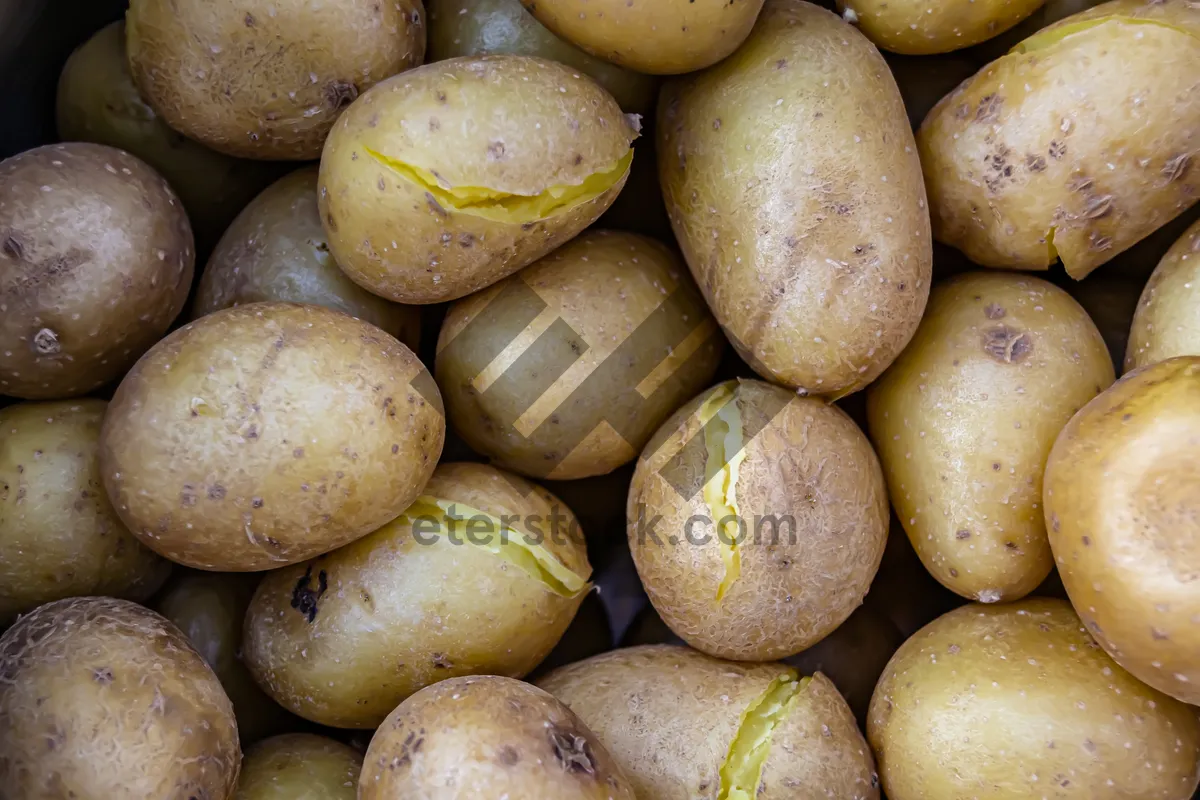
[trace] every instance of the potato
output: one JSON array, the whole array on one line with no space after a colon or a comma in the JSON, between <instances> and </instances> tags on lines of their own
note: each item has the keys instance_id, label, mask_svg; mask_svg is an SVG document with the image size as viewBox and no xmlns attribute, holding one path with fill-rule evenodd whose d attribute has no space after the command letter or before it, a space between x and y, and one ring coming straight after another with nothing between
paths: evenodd
<instances>
[{"instance_id":1,"label":"potato","mask_svg":"<svg viewBox=\"0 0 1200 800\"><path fill-rule=\"evenodd\" d=\"M208 798L220 800L231 797L237 780L241 758L232 706L213 673L176 627L157 614L125 600L92 597L61 600L42 606L20 620L0 638L0 776L5 796L25 800L143 800L147 798Z\"/></svg>"},{"instance_id":2,"label":"potato","mask_svg":"<svg viewBox=\"0 0 1200 800\"><path fill-rule=\"evenodd\" d=\"M897 83L907 111L910 123L914 130L918 128L931 109L946 95L976 72L977 64L965 55L955 54L936 56L903 56L888 53L885 58Z\"/></svg>"},{"instance_id":3,"label":"potato","mask_svg":"<svg viewBox=\"0 0 1200 800\"><path fill-rule=\"evenodd\" d=\"M369 322L403 342L414 352L418 352L421 322L419 309L397 305L367 292L344 275L331 256L317 205L318 168L309 166L282 178L253 200L226 231L204 270L194 303L193 319L235 305L274 300L325 306Z\"/></svg>"},{"instance_id":4,"label":"potato","mask_svg":"<svg viewBox=\"0 0 1200 800\"><path fill-rule=\"evenodd\" d=\"M379 725L396 705L424 687L453 676L491 674L520 678L535 668L562 637L589 588L591 569L575 518L557 498L518 477L481 464L460 463L440 465L416 502L398 519L356 543L308 563L270 573L260 585L248 610L243 655L257 681L283 706L308 719L340 728L369 728Z\"/></svg>"},{"instance_id":5,"label":"potato","mask_svg":"<svg viewBox=\"0 0 1200 800\"><path fill-rule=\"evenodd\" d=\"M1055 437L1075 412L1114 381L1114 371L1104 341L1082 308L1062 290L1036 278L1011 274L974 272L957 277L934 288L925 318L908 349L867 393L870 434L881 458L895 511L926 568L945 586L960 595L987 603L1015 600L1031 592L1049 573L1053 564L1040 505L1043 467Z\"/></svg>"},{"instance_id":6,"label":"potato","mask_svg":"<svg viewBox=\"0 0 1200 800\"><path fill-rule=\"evenodd\" d=\"M1101 4L1108 0L1047 0L1040 7L1013 28L982 43L971 50L970 55L980 61L984 65L1004 56L1021 42L1044 28L1063 19Z\"/></svg>"},{"instance_id":7,"label":"potato","mask_svg":"<svg viewBox=\"0 0 1200 800\"><path fill-rule=\"evenodd\" d=\"M1082 409L1061 432L1048 459L1045 486L1045 512L1055 559L1068 595L1091 633L1116 661L1148 685L1193 705L1200 705L1200 641L1195 620L1200 619L1200 574L1194 544L1200 529L1196 489L1200 479L1200 357L1178 357L1135 370Z\"/></svg>"},{"instance_id":8,"label":"potato","mask_svg":"<svg viewBox=\"0 0 1200 800\"><path fill-rule=\"evenodd\" d=\"M655 608L674 632L694 647L713 656L762 662L801 652L835 630L862 601L879 566L886 540L888 521L887 493L880 465L866 437L841 409L758 381L731 381L714 387L688 403L660 428L639 459L627 504L628 538L639 576Z\"/></svg>"},{"instance_id":9,"label":"potato","mask_svg":"<svg viewBox=\"0 0 1200 800\"><path fill-rule=\"evenodd\" d=\"M280 735L263 741L247 752L234 800L355 800L358 781L362 765L362 756L352 748L326 737L308 734Z\"/></svg>"},{"instance_id":10,"label":"potato","mask_svg":"<svg viewBox=\"0 0 1200 800\"><path fill-rule=\"evenodd\" d=\"M86 399L75 401L23 403L0 410L0 629L10 624L16 616L52 600L85 595L111 595L141 601L153 594L167 578L171 565L141 545L121 523L104 492L97 455L100 426L107 404L99 400Z\"/></svg>"},{"instance_id":11,"label":"potato","mask_svg":"<svg viewBox=\"0 0 1200 800\"><path fill-rule=\"evenodd\" d=\"M804 677L782 664L739 664L712 659L687 648L663 645L619 649L558 670L538 683L565 704L598 736L630 779L638 797L659 800L816 800L834 797L846 800L868 800L880 797L872 756L845 702L823 674Z\"/></svg>"},{"instance_id":12,"label":"potato","mask_svg":"<svg viewBox=\"0 0 1200 800\"><path fill-rule=\"evenodd\" d=\"M1068 18L1040 31L947 96L929 115L918 134L936 238L961 250L973 261L984 266L1027 270L1046 269L1060 258L1070 276L1080 279L1191 206L1200 192L1200 170L1191 169L1196 130L1200 125L1200 93L1195 92L1194 64L1200 61L1200 10L1187 0L1116 0Z\"/></svg>"},{"instance_id":13,"label":"potato","mask_svg":"<svg viewBox=\"0 0 1200 800\"><path fill-rule=\"evenodd\" d=\"M567 242L601 215L623 187L634 154L630 144L637 135L638 118L623 116L616 101L587 76L561 64L525 56L501 55L455 59L431 64L383 83L353 104L330 135L320 166L320 207L333 256L348 276L370 291L398 302L425 304L457 299L497 282Z\"/></svg>"},{"instance_id":14,"label":"potato","mask_svg":"<svg viewBox=\"0 0 1200 800\"><path fill-rule=\"evenodd\" d=\"M399 515L416 498L437 463L444 437L444 415L433 379L409 349L376 327L329 309L283 303L258 303L219 311L187 325L159 343L131 370L116 392L101 433L101 463L106 489L122 520L148 547L181 564L211 571L258 571L300 562L358 539Z\"/></svg>"},{"instance_id":15,"label":"potato","mask_svg":"<svg viewBox=\"0 0 1200 800\"><path fill-rule=\"evenodd\" d=\"M1187 800L1197 786L1200 728L1193 710L1143 685L1115 664L1089 637L1068 602L1033 598L997 608L970 604L941 617L904 644L889 663L873 697L867 734L878 759L884 790L891 800L959 800L966 797L993 800L1078 797L1093 800Z\"/></svg>"},{"instance_id":16,"label":"potato","mask_svg":"<svg viewBox=\"0 0 1200 800\"><path fill-rule=\"evenodd\" d=\"M343 110L371 85L421 63L426 49L421 0L342 0L337 3L313 3L306 0L248 0L239 3L204 0L132 0L126 16L129 67L142 96L172 128L222 153L249 158L306 160L319 157L326 136Z\"/></svg>"},{"instance_id":17,"label":"potato","mask_svg":"<svg viewBox=\"0 0 1200 800\"><path fill-rule=\"evenodd\" d=\"M441 330L435 374L446 402L449 423L470 445L496 465L531 477L570 480L605 474L635 459L653 433L673 411L700 391L712 380L724 347L723 337L680 259L664 245L645 237L613 231L589 231L520 273L451 305ZM553 309L553 318L540 317L546 309Z\"/></svg>"},{"instance_id":18,"label":"potato","mask_svg":"<svg viewBox=\"0 0 1200 800\"><path fill-rule=\"evenodd\" d=\"M1197 221L1162 259L1143 291L1135 313L1124 363L1127 371L1178 356L1200 354L1200 221Z\"/></svg>"},{"instance_id":19,"label":"potato","mask_svg":"<svg viewBox=\"0 0 1200 800\"><path fill-rule=\"evenodd\" d=\"M779 384L816 394L842 396L868 385L893 360L914 333L928 296L932 259L928 215L918 159L902 98L884 60L865 38L829 12L799 0L769 0L750 38L734 56L704 73L670 81L663 89L659 110L659 170L671 221L688 263L714 313L740 355L760 374Z\"/></svg>"},{"instance_id":20,"label":"potato","mask_svg":"<svg viewBox=\"0 0 1200 800\"><path fill-rule=\"evenodd\" d=\"M1111 274L1090 275L1085 281L1073 282L1065 288L1083 308L1096 325L1107 346L1117 374L1121 372L1135 312L1142 289L1142 283Z\"/></svg>"},{"instance_id":21,"label":"potato","mask_svg":"<svg viewBox=\"0 0 1200 800\"><path fill-rule=\"evenodd\" d=\"M500 676L452 678L424 689L395 709L371 739L358 789L359 800L491 800L495 798L553 798L557 800L635 800L631 784L598 739L564 705L537 687Z\"/></svg>"},{"instance_id":22,"label":"potato","mask_svg":"<svg viewBox=\"0 0 1200 800\"><path fill-rule=\"evenodd\" d=\"M912 55L931 55L951 52L983 42L1010 29L1037 11L1046 0L837 0L837 6L847 21L854 23L878 46L896 53Z\"/></svg>"},{"instance_id":23,"label":"potato","mask_svg":"<svg viewBox=\"0 0 1200 800\"><path fill-rule=\"evenodd\" d=\"M119 150L86 142L39 147L0 162L0 343L0 393L27 399L54 399L86 393L120 377L164 332L183 308L191 283L194 266L193 238L187 217L167 183L143 162Z\"/></svg>"}]
</instances>

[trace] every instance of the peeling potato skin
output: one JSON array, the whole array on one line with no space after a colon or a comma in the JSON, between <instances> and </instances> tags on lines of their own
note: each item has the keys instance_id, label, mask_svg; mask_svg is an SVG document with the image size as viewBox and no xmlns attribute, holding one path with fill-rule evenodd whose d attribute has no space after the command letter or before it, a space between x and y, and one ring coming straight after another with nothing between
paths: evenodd
<instances>
[{"instance_id":1,"label":"peeling potato skin","mask_svg":"<svg viewBox=\"0 0 1200 800\"><path fill-rule=\"evenodd\" d=\"M1134 316L1125 358L1125 370L1129 371L1177 356L1200 356L1200 317L1195 310L1200 307L1200 220L1177 241L1160 262L1143 291Z\"/></svg>"},{"instance_id":2,"label":"peeling potato skin","mask_svg":"<svg viewBox=\"0 0 1200 800\"><path fill-rule=\"evenodd\" d=\"M1067 593L1092 635L1116 661L1148 685L1193 705L1200 704L1200 595L1195 582L1200 564L1195 548L1198 525L1197 503L1200 467L1200 357L1178 357L1135 370L1082 409L1061 432L1048 460L1045 487L1045 513L1054 555Z\"/></svg>"},{"instance_id":3,"label":"peeling potato skin","mask_svg":"<svg viewBox=\"0 0 1200 800\"><path fill-rule=\"evenodd\" d=\"M784 389L757 381L739 381L733 398L742 416L747 443L736 486L736 499L747 534L740 547L741 573L721 601L715 600L726 570L702 489L708 456L699 409L719 386L700 395L674 414L657 432L638 461L627 504L627 535L637 570L651 602L673 631L695 648L716 657L762 662L798 653L832 632L860 605L879 566L886 541L889 516L887 494L880 465L866 437L843 411L816 398L801 398ZM695 475L696 493L686 500L675 487ZM794 536L781 522L777 528L764 520L794 518ZM683 450L695 435L701 440ZM653 537L648 527L658 517Z\"/></svg>"},{"instance_id":4,"label":"peeling potato skin","mask_svg":"<svg viewBox=\"0 0 1200 800\"><path fill-rule=\"evenodd\" d=\"M901 95L882 56L861 34L829 12L799 0L769 0L750 38L733 56L708 71L668 82L659 97L659 173L671 222L688 263L712 310L744 361L771 381L814 394L841 396L865 387L895 358L915 331L928 295L932 264L931 236L920 166ZM774 130L770 138L761 136L764 119Z\"/></svg>"},{"instance_id":5,"label":"peeling potato skin","mask_svg":"<svg viewBox=\"0 0 1200 800\"><path fill-rule=\"evenodd\" d=\"M974 45L1007 31L1035 12L1046 0L837 0L838 9L854 21L858 28L878 46L893 52L909 55L930 55L947 53Z\"/></svg>"},{"instance_id":6,"label":"peeling potato skin","mask_svg":"<svg viewBox=\"0 0 1200 800\"><path fill-rule=\"evenodd\" d=\"M94 597L67 599L45 605L24 617L0 638L0 779L7 796L29 800L142 800L146 798L202 798L226 800L234 795L241 759L233 710L215 675L176 627L157 614L126 600Z\"/></svg>"},{"instance_id":7,"label":"peeling potato skin","mask_svg":"<svg viewBox=\"0 0 1200 800\"><path fill-rule=\"evenodd\" d=\"M1017 600L1034 590L1053 568L1041 507L1043 468L1055 438L1074 413L1114 381L1114 370L1104 340L1082 308L1062 290L1040 279L1012 274L979 272L962 275L934 288L926 316L908 349L868 392L869 429L883 466L895 511L926 568L946 587L965 597L990 602Z\"/></svg>"},{"instance_id":8,"label":"peeling potato skin","mask_svg":"<svg viewBox=\"0 0 1200 800\"><path fill-rule=\"evenodd\" d=\"M884 790L891 800L956 800L966 797L994 800L1023 800L1041 796L1098 800L1188 800L1196 787L1200 760L1200 728L1194 710L1140 683L1113 662L1089 636L1069 604L1065 600L1032 598L1004 606L966 605L934 621L903 645L889 663L873 697L867 735L877 756Z\"/></svg>"},{"instance_id":9,"label":"peeling potato skin","mask_svg":"<svg viewBox=\"0 0 1200 800\"><path fill-rule=\"evenodd\" d=\"M917 135L928 188L935 238L962 250L972 261L989 268L1045 270L1053 263L1048 237L1053 227L1053 242L1070 276L1079 280L1187 209L1200 198L1200 171L1195 164L1200 118L1200 96L1194 64L1200 61L1200 10L1187 0L1116 0L1065 19L1041 32L1116 15L1162 24L1131 24L1114 20L1074 34L1058 44L1028 53L1013 53L994 62L937 105ZM1151 73L1130 64L1155 64Z\"/></svg>"},{"instance_id":10,"label":"peeling potato skin","mask_svg":"<svg viewBox=\"0 0 1200 800\"><path fill-rule=\"evenodd\" d=\"M1039 8L1014 27L974 47L969 53L983 66L1005 55L1018 44L1040 30L1063 19L1101 4L1108 0L1047 0Z\"/></svg>"},{"instance_id":11,"label":"peeling potato skin","mask_svg":"<svg viewBox=\"0 0 1200 800\"><path fill-rule=\"evenodd\" d=\"M534 686L501 676L451 678L421 691L395 709L371 739L358 789L358 800L492 800L496 798L553 798L557 800L635 800L631 785L599 739L564 704Z\"/></svg>"},{"instance_id":12,"label":"peeling potato skin","mask_svg":"<svg viewBox=\"0 0 1200 800\"><path fill-rule=\"evenodd\" d=\"M142 95L170 127L219 152L244 158L306 160L318 158L327 135L342 111L369 86L421 63L425 52L424 10L420 0L342 0L337 3L314 4L300 0L248 0L238 3L203 0L132 0L126 19L129 68Z\"/></svg>"},{"instance_id":13,"label":"peeling potato skin","mask_svg":"<svg viewBox=\"0 0 1200 800\"><path fill-rule=\"evenodd\" d=\"M120 150L88 143L69 143L36 148L0 162L0 342L0 393L25 399L56 399L84 394L120 377L163 334L184 306L194 271L193 237L187 216L167 182L143 162Z\"/></svg>"},{"instance_id":14,"label":"peeling potato skin","mask_svg":"<svg viewBox=\"0 0 1200 800\"><path fill-rule=\"evenodd\" d=\"M400 514L417 495L433 471L444 441L444 412L434 383L412 351L376 327L329 309L283 303L259 303L219 311L187 325L160 342L131 370L116 392L101 432L101 466L107 492L122 520L145 545L176 562L204 570L234 572L274 569L311 558L360 538Z\"/></svg>"},{"instance_id":15,"label":"peeling potato skin","mask_svg":"<svg viewBox=\"0 0 1200 800\"><path fill-rule=\"evenodd\" d=\"M363 761L359 752L348 746L329 738L310 734L284 734L263 741L247 751L234 800L356 800L356 790Z\"/></svg>"},{"instance_id":16,"label":"peeling potato skin","mask_svg":"<svg viewBox=\"0 0 1200 800\"><path fill-rule=\"evenodd\" d=\"M788 668L780 664L745 664L714 659L683 646L649 645L612 651L554 671L537 683L568 706L598 736L631 781L638 796L658 800L717 800L720 790L719 771L739 726L742 713ZM818 672L800 691L788 716L775 728L756 800L816 800L833 797L849 800L877 800L879 793L873 758L848 706L828 679Z\"/></svg>"}]
</instances>

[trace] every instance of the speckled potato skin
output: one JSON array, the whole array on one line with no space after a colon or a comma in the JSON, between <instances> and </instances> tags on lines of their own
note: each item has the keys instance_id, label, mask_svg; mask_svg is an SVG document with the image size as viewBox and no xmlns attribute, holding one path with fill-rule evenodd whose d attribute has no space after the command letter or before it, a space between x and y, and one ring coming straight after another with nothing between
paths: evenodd
<instances>
[{"instance_id":1,"label":"speckled potato skin","mask_svg":"<svg viewBox=\"0 0 1200 800\"><path fill-rule=\"evenodd\" d=\"M1143 291L1134 316L1125 361L1126 372L1176 356L1200 356L1200 221L1190 227L1160 262Z\"/></svg>"},{"instance_id":2,"label":"speckled potato skin","mask_svg":"<svg viewBox=\"0 0 1200 800\"><path fill-rule=\"evenodd\" d=\"M745 362L773 382L815 394L842 396L868 385L896 357L914 332L928 297L932 257L928 212L916 149L900 93L884 59L865 37L831 13L800 0L769 0L751 36L735 55L708 71L669 82L662 90L659 107L659 173L672 225L689 265L717 319Z\"/></svg>"},{"instance_id":3,"label":"speckled potato skin","mask_svg":"<svg viewBox=\"0 0 1200 800\"><path fill-rule=\"evenodd\" d=\"M726 573L713 519L700 487L687 499L676 488L681 476L694 475L698 485L705 479L707 453L699 409L719 386L697 397L673 415L654 436L638 461L627 504L627 535L638 573L653 605L673 631L695 648L717 657L762 662L798 653L832 632L860 605L879 566L886 541L889 514L886 488L878 460L866 437L843 411L816 398L802 398L784 389L757 381L738 381L732 400L741 411L747 443L736 484L738 511L746 532L740 547L741 573L720 602L715 598ZM683 446L698 434L701 440L690 447Z\"/></svg>"},{"instance_id":4,"label":"speckled potato skin","mask_svg":"<svg viewBox=\"0 0 1200 800\"><path fill-rule=\"evenodd\" d=\"M623 116L617 102L589 77L563 65L527 56L501 55L454 59L431 64L385 82L365 94L342 117L328 139L320 166L320 208L333 255L348 276L371 292L398 302L425 304L454 300L491 285L561 246L601 216L619 193L629 172L599 196L542 219L524 223L487 219L439 204L423 186L404 177L383 159L392 159L437 173L444 187L483 187L519 195L535 196L553 186L581 185L588 176L619 164L637 135L637 118Z\"/></svg>"},{"instance_id":5,"label":"speckled potato skin","mask_svg":"<svg viewBox=\"0 0 1200 800\"><path fill-rule=\"evenodd\" d=\"M837 0L838 9L879 47L897 53L911 55L930 55L946 53L975 45L1007 31L1035 12L1046 0Z\"/></svg>"},{"instance_id":6,"label":"speckled potato skin","mask_svg":"<svg viewBox=\"0 0 1200 800\"><path fill-rule=\"evenodd\" d=\"M1043 468L1056 436L1075 412L1114 381L1114 370L1104 340L1082 308L1064 291L1040 279L1015 274L975 272L956 277L934 288L926 316L908 349L868 392L869 429L885 471L894 509L924 565L944 586L965 597L986 602L1011 601L1027 595L1048 575L1053 565L1041 507Z\"/></svg>"},{"instance_id":7,"label":"speckled potato skin","mask_svg":"<svg viewBox=\"0 0 1200 800\"><path fill-rule=\"evenodd\" d=\"M318 170L315 166L300 169L270 186L250 203L225 232L204 269L191 312L194 319L224 308L255 302L280 301L318 305L340 311L375 325L418 352L421 322L419 309L396 304L367 292L344 275L329 252L328 242L321 222L317 199Z\"/></svg>"},{"instance_id":8,"label":"speckled potato skin","mask_svg":"<svg viewBox=\"0 0 1200 800\"><path fill-rule=\"evenodd\" d=\"M84 394L120 377L167 329L184 306L194 271L193 237L187 216L166 181L145 163L122 151L88 142L39 147L0 162L0 343L0 393L27 399L56 399Z\"/></svg>"},{"instance_id":9,"label":"speckled potato skin","mask_svg":"<svg viewBox=\"0 0 1200 800\"><path fill-rule=\"evenodd\" d=\"M248 0L238 3L203 0L133 0L126 15L129 68L142 95L170 127L219 152L246 158L302 160L318 158L328 133L343 110L371 85L423 62L425 47L424 9L420 0L341 0L336 3L314 3L303 0Z\"/></svg>"},{"instance_id":10,"label":"speckled potato skin","mask_svg":"<svg viewBox=\"0 0 1200 800\"><path fill-rule=\"evenodd\" d=\"M86 399L75 401L24 403L0 409L0 629L19 615L47 602L73 596L106 595L142 601L159 589L170 572L170 564L140 544L121 523L104 492L97 453L101 423L107 404L99 400Z\"/></svg>"},{"instance_id":11,"label":"speckled potato skin","mask_svg":"<svg viewBox=\"0 0 1200 800\"><path fill-rule=\"evenodd\" d=\"M1061 432L1048 460L1045 487L1045 513L1055 559L1067 593L1094 637L1116 661L1150 686L1196 706L1200 703L1200 593L1195 582L1200 570L1195 544L1198 529L1197 488L1200 483L1200 357L1179 357L1135 370L1082 409Z\"/></svg>"},{"instance_id":12,"label":"speckled potato skin","mask_svg":"<svg viewBox=\"0 0 1200 800\"><path fill-rule=\"evenodd\" d=\"M682 646L650 645L617 650L562 668L541 679L537 684L567 705L597 735L632 782L638 796L658 800L717 800L720 789L719 771L740 724L742 714L787 668L780 664L742 664L714 659ZM818 673L802 688L789 715L774 730L756 800L824 800L830 796L850 800L877 800L879 793L873 758L848 706L827 678Z\"/></svg>"},{"instance_id":13,"label":"speckled potato skin","mask_svg":"<svg viewBox=\"0 0 1200 800\"><path fill-rule=\"evenodd\" d=\"M599 739L563 704L535 686L501 676L451 678L421 691L395 709L373 737L367 752L358 791L358 800L492 800L496 798L553 798L557 800L634 800L633 788Z\"/></svg>"},{"instance_id":14,"label":"speckled potato skin","mask_svg":"<svg viewBox=\"0 0 1200 800\"><path fill-rule=\"evenodd\" d=\"M1089 636L1069 604L1065 600L1032 598L1004 606L968 605L942 616L905 643L889 663L872 699L867 735L877 757L884 790L890 800L1024 800L1043 797L1103 800L1188 800L1197 785L1200 756L1200 728L1194 710L1138 682L1109 658Z\"/></svg>"},{"instance_id":15,"label":"speckled potato skin","mask_svg":"<svg viewBox=\"0 0 1200 800\"><path fill-rule=\"evenodd\" d=\"M570 480L606 474L635 458L665 418L710 383L724 350L724 340L680 258L665 246L647 237L615 231L589 231L516 275L451 305L443 324L435 373L446 402L449 423L473 449L489 457L495 465L535 478ZM552 332L534 324L521 332L516 320L535 314L530 289L545 306L556 310L558 322ZM524 354L500 375L490 368L500 346ZM662 363L669 370L646 397L638 388ZM482 391L477 387L480 375L495 379ZM547 346L548 334L555 334L556 347ZM541 375L560 376L550 386Z\"/></svg>"},{"instance_id":16,"label":"speckled potato skin","mask_svg":"<svg viewBox=\"0 0 1200 800\"><path fill-rule=\"evenodd\" d=\"M326 737L309 734L286 734L262 741L246 753L234 800L356 800L356 791L362 764L362 756L353 748Z\"/></svg>"},{"instance_id":17,"label":"speckled potato skin","mask_svg":"<svg viewBox=\"0 0 1200 800\"><path fill-rule=\"evenodd\" d=\"M444 411L433 379L409 349L376 327L323 307L261 302L220 311L185 326L158 344L130 371L114 396L101 433L101 464L106 490L122 520L144 544L174 561L200 569L233 572L273 569L302 561L354 541L399 515L414 499L433 471L444 441Z\"/></svg>"},{"instance_id":18,"label":"speckled potato skin","mask_svg":"<svg viewBox=\"0 0 1200 800\"><path fill-rule=\"evenodd\" d=\"M20 620L0 638L0 778L6 796L23 800L143 800L147 798L204 798L226 800L234 795L241 758L232 706L213 673L174 625L157 614L129 601L96 597L67 599L45 605Z\"/></svg>"},{"instance_id":19,"label":"speckled potato skin","mask_svg":"<svg viewBox=\"0 0 1200 800\"><path fill-rule=\"evenodd\" d=\"M1200 136L1200 93L1195 65L1200 59L1200 10L1187 0L1115 0L1057 22L986 68L937 105L917 134L929 192L934 234L938 240L962 250L971 260L985 267L1031 270L1048 269L1060 256L1069 275L1080 279L1190 207L1200 194L1200 172L1193 164ZM1038 49L1037 40L1087 22L1095 26ZM1136 68L1137 64L1154 64L1153 70Z\"/></svg>"}]
</instances>

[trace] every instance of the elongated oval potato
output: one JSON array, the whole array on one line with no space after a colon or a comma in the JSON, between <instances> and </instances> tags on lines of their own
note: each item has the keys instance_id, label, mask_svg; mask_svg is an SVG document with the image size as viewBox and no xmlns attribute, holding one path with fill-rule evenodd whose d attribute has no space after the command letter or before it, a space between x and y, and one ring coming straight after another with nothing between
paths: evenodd
<instances>
[{"instance_id":1,"label":"elongated oval potato","mask_svg":"<svg viewBox=\"0 0 1200 800\"><path fill-rule=\"evenodd\" d=\"M916 150L901 96L884 60L866 38L831 13L800 0L769 0L751 36L737 53L709 71L667 82L659 106L659 171L670 218L685 257L712 310L741 356L760 374L774 382L816 394L846 395L869 384L897 356L914 332L928 297L932 256L928 213Z\"/></svg>"},{"instance_id":2,"label":"elongated oval potato","mask_svg":"<svg viewBox=\"0 0 1200 800\"><path fill-rule=\"evenodd\" d=\"M1062 20L1029 38L942 100L917 133L930 198L934 235L982 266L1027 270L1046 269L1060 258L1070 276L1080 279L1184 211L1200 195L1200 169L1193 168L1200 111L1194 65L1200 62L1200 9L1187 0L1115 0Z\"/></svg>"},{"instance_id":3,"label":"elongated oval potato","mask_svg":"<svg viewBox=\"0 0 1200 800\"><path fill-rule=\"evenodd\" d=\"M571 708L607 747L631 781L638 797L666 800L720 799L727 800L814 800L831 796L848 800L874 800L880 796L872 756L844 700L823 674L804 677L783 664L740 664L711 658L686 647L651 645L617 650L557 670L537 683Z\"/></svg>"},{"instance_id":4,"label":"elongated oval potato","mask_svg":"<svg viewBox=\"0 0 1200 800\"><path fill-rule=\"evenodd\" d=\"M211 314L180 329L159 343L130 371L114 396L101 433L101 465L106 489L121 519L146 546L181 564L211 571L260 571L297 563L356 540L398 516L415 499L433 471L444 441L444 412L431 376L407 347L374 326L326 308L275 302L240 306Z\"/></svg>"},{"instance_id":5,"label":"elongated oval potato","mask_svg":"<svg viewBox=\"0 0 1200 800\"><path fill-rule=\"evenodd\" d=\"M837 0L837 5L846 20L855 24L878 46L893 52L910 55L929 55L945 53L972 46L1005 32L1035 12L1046 0Z\"/></svg>"},{"instance_id":6,"label":"elongated oval potato","mask_svg":"<svg viewBox=\"0 0 1200 800\"><path fill-rule=\"evenodd\" d=\"M1069 604L1065 600L1032 598L1004 606L965 605L931 623L902 645L887 667L872 700L867 734L877 757L884 790L889 800L959 800L965 797L1012 800L1047 797L1099 800L1189 800L1200 776L1200 724L1190 708L1140 683L1110 659L1089 636Z\"/></svg>"},{"instance_id":7,"label":"elongated oval potato","mask_svg":"<svg viewBox=\"0 0 1200 800\"><path fill-rule=\"evenodd\" d=\"M1135 370L1082 409L1059 435L1046 466L1045 511L1053 551L1066 591L1092 634L1113 658L1146 684L1188 703L1200 705L1200 553L1196 548L1200 532L1200 357L1177 357Z\"/></svg>"},{"instance_id":8,"label":"elongated oval potato","mask_svg":"<svg viewBox=\"0 0 1200 800\"><path fill-rule=\"evenodd\" d=\"M1135 313L1125 358L1125 367L1128 371L1173 357L1187 355L1200 355L1200 220L1177 241L1160 262L1143 291Z\"/></svg>"},{"instance_id":9,"label":"elongated oval potato","mask_svg":"<svg viewBox=\"0 0 1200 800\"><path fill-rule=\"evenodd\" d=\"M1033 277L999 273L968 273L934 288L926 316L908 349L867 393L870 434L880 455L896 513L926 568L944 585L962 596L986 602L1009 601L1025 596L1040 584L1053 568L1041 505L1043 468L1056 436L1075 412L1114 381L1114 370L1104 341L1082 308L1061 289Z\"/></svg>"},{"instance_id":10,"label":"elongated oval potato","mask_svg":"<svg viewBox=\"0 0 1200 800\"><path fill-rule=\"evenodd\" d=\"M352 279L375 294L403 303L434 303L460 298L498 281L562 245L596 220L618 195L628 175L639 118L623 116L617 102L589 77L561 64L527 56L499 55L452 59L431 64L378 85L353 104L330 135L320 165L320 206L334 259Z\"/></svg>"},{"instance_id":11,"label":"elongated oval potato","mask_svg":"<svg viewBox=\"0 0 1200 800\"><path fill-rule=\"evenodd\" d=\"M246 753L234 800L355 800L363 759L359 752L348 746L327 737L308 734L285 734L262 741Z\"/></svg>"}]
</instances>

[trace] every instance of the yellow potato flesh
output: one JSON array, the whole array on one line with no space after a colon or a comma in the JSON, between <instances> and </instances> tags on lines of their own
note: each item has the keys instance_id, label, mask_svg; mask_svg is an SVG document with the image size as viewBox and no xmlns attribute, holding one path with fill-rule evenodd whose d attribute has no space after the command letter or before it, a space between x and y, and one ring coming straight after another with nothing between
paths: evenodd
<instances>
[{"instance_id":1,"label":"yellow potato flesh","mask_svg":"<svg viewBox=\"0 0 1200 800\"><path fill-rule=\"evenodd\" d=\"M1049 28L1019 43L1011 52L1015 54L1025 54L1046 49L1058 44L1073 35L1104 25L1112 23L1131 25L1149 25L1163 28L1197 38L1193 32L1183 27L1156 20L1118 15L1105 17Z\"/></svg>"},{"instance_id":2,"label":"yellow potato flesh","mask_svg":"<svg viewBox=\"0 0 1200 800\"><path fill-rule=\"evenodd\" d=\"M740 555L735 544L740 530L737 521L739 513L736 494L736 485L739 467L746 454L743 440L741 418L736 403L732 402L736 384L726 384L713 393L700 409L700 421L703 427L707 454L706 474L712 476L703 488L703 496L715 526L719 526L718 541L726 572L718 588L716 599L721 602L732 585L740 576Z\"/></svg>"},{"instance_id":3,"label":"yellow potato flesh","mask_svg":"<svg viewBox=\"0 0 1200 800\"><path fill-rule=\"evenodd\" d=\"M794 699L810 678L798 679L797 673L789 671L774 680L765 691L743 714L726 758L720 770L721 789L717 800L753 800L757 795L764 765L770 751L772 736L777 726L784 722L791 710Z\"/></svg>"}]
</instances>

